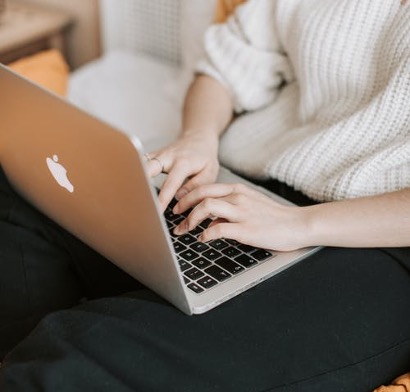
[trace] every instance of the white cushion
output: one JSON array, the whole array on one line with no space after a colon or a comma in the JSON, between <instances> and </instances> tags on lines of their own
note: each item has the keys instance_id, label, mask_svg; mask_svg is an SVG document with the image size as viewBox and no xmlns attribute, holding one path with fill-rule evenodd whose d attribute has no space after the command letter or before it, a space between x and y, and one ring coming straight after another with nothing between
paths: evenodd
<instances>
[{"instance_id":1,"label":"white cushion","mask_svg":"<svg viewBox=\"0 0 410 392\"><path fill-rule=\"evenodd\" d=\"M125 3L119 10L115 0L102 0L102 16L103 38L106 54L101 58L88 64L73 72L70 79L68 97L71 102L88 112L109 123L128 134L135 134L139 136L148 150L154 146L167 144L178 135L181 125L182 102L187 88L193 76L193 71L197 61L202 56L202 38L205 30L212 20L215 0L181 0L179 33L181 38L180 44L182 51L181 67L177 68L158 58L139 52L134 52L127 36L136 32L141 27L134 15L124 15L124 10L128 10ZM138 10L137 4L129 0L129 8ZM164 17L161 12L167 12L168 8L164 7L159 13L159 17ZM127 48L124 50L114 50L114 48ZM163 37L165 45L168 37Z\"/></svg>"},{"instance_id":2,"label":"white cushion","mask_svg":"<svg viewBox=\"0 0 410 392\"><path fill-rule=\"evenodd\" d=\"M176 69L159 62L148 56L141 55L137 56L130 53L120 52L110 52L102 58L92 62L74 72L70 77L68 99L74 104L128 134L135 134L139 136L148 150L150 145L165 144L176 137L180 129L181 117L181 109L184 92Z\"/></svg>"}]
</instances>

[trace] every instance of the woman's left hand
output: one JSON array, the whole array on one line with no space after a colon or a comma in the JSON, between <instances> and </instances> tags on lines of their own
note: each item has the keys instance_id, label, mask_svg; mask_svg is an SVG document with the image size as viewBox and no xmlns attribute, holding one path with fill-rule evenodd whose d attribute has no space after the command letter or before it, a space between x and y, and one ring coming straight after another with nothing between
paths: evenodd
<instances>
[{"instance_id":1,"label":"woman's left hand","mask_svg":"<svg viewBox=\"0 0 410 392\"><path fill-rule=\"evenodd\" d=\"M382 386L373 391L374 392L403 392L410 391L410 373L407 373L403 375L394 380L391 385L386 386Z\"/></svg>"},{"instance_id":2,"label":"woman's left hand","mask_svg":"<svg viewBox=\"0 0 410 392\"><path fill-rule=\"evenodd\" d=\"M219 238L227 238L236 240L242 243L262 248L283 251L289 251L312 245L307 242L307 237L309 220L306 208L302 207L286 206L278 203L267 196L251 188L241 184L212 184L198 187L180 199L173 209L174 213L180 214L193 207L188 217L175 228L175 234L180 235L192 230L202 221L208 218L212 218L213 222L201 235L200 240L206 242Z\"/></svg>"}]
</instances>

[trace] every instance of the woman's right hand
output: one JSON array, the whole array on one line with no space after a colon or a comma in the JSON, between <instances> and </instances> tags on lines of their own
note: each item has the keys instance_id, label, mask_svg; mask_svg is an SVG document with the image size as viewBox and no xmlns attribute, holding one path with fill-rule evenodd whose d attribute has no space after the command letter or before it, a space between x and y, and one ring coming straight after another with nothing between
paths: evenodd
<instances>
[{"instance_id":1,"label":"woman's right hand","mask_svg":"<svg viewBox=\"0 0 410 392\"><path fill-rule=\"evenodd\" d=\"M148 156L148 173L152 177L164 172L168 175L160 191L159 200L163 210L165 209L174 196L179 199L200 185L209 184L215 182L219 170L218 153L219 137L229 124L233 115L233 104L230 92L222 84L211 77L204 75L197 75L188 90L184 103L182 121L183 132L179 139L170 145L158 151L151 152Z\"/></svg>"},{"instance_id":2,"label":"woman's right hand","mask_svg":"<svg viewBox=\"0 0 410 392\"><path fill-rule=\"evenodd\" d=\"M159 200L163 210L165 209L174 196L179 199L200 185L209 184L215 182L219 170L218 155L218 138L216 135L196 132L192 134L184 134L177 140L165 148L147 154L148 162L148 172L151 177L155 177L163 171L167 176L160 191Z\"/></svg>"}]
</instances>

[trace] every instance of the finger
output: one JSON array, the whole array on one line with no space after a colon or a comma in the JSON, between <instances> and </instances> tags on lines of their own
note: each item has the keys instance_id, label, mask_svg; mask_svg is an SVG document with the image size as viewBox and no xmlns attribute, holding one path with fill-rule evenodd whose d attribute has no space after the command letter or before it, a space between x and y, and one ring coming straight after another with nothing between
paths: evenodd
<instances>
[{"instance_id":1,"label":"finger","mask_svg":"<svg viewBox=\"0 0 410 392\"><path fill-rule=\"evenodd\" d=\"M183 197L181 199L174 208L174 213L182 213L200 203L204 198L218 198L230 196L235 197L232 200L233 204L239 204L245 200L251 195L256 192L247 186L242 184L230 183L215 183L211 184L207 184L199 186Z\"/></svg>"},{"instance_id":2,"label":"finger","mask_svg":"<svg viewBox=\"0 0 410 392\"><path fill-rule=\"evenodd\" d=\"M166 167L170 166L168 161L169 161L164 154L162 154L158 152L151 152L149 153L145 153L144 156L146 159L146 164L147 172L149 177L155 177L161 173L166 171Z\"/></svg>"},{"instance_id":3,"label":"finger","mask_svg":"<svg viewBox=\"0 0 410 392\"><path fill-rule=\"evenodd\" d=\"M161 188L159 195L159 199L160 203L164 210L173 198L178 190L183 184L190 173L187 168L179 167L177 165L171 169Z\"/></svg>"},{"instance_id":4,"label":"finger","mask_svg":"<svg viewBox=\"0 0 410 392\"><path fill-rule=\"evenodd\" d=\"M213 219L211 223L208 226L208 228L213 226L214 225L222 223L224 223L229 222L225 219L221 218L217 218Z\"/></svg>"},{"instance_id":5,"label":"finger","mask_svg":"<svg viewBox=\"0 0 410 392\"><path fill-rule=\"evenodd\" d=\"M241 224L229 222L224 222L218 223L211 225L206 229L202 232L198 239L202 242L208 242L217 239L226 238L235 240L239 242L243 243L243 237L240 225Z\"/></svg>"},{"instance_id":6,"label":"finger","mask_svg":"<svg viewBox=\"0 0 410 392\"><path fill-rule=\"evenodd\" d=\"M407 392L409 389L403 384L395 385L397 384L391 384L393 385L384 386L384 385L372 391L375 392Z\"/></svg>"},{"instance_id":7,"label":"finger","mask_svg":"<svg viewBox=\"0 0 410 392\"><path fill-rule=\"evenodd\" d=\"M174 234L180 235L192 230L201 222L208 218L213 218L222 219L226 221L236 221L238 216L237 208L230 203L222 199L206 199L196 206L186 219L179 224L174 230Z\"/></svg>"},{"instance_id":8,"label":"finger","mask_svg":"<svg viewBox=\"0 0 410 392\"><path fill-rule=\"evenodd\" d=\"M214 183L217 176L213 174L211 170L205 169L193 177L183 184L181 188L176 193L175 197L179 200L185 196L199 186Z\"/></svg>"},{"instance_id":9,"label":"finger","mask_svg":"<svg viewBox=\"0 0 410 392\"><path fill-rule=\"evenodd\" d=\"M158 158L152 158L147 162L147 166L148 176L151 177L155 177L160 174L165 172L165 167L162 161Z\"/></svg>"},{"instance_id":10,"label":"finger","mask_svg":"<svg viewBox=\"0 0 410 392\"><path fill-rule=\"evenodd\" d=\"M181 198L174 208L174 213L182 213L191 208L199 204L203 200L209 198L220 198L225 197L231 194L234 188L232 184L224 184L218 183L216 184L210 184L202 185L196 188L186 195Z\"/></svg>"}]
</instances>

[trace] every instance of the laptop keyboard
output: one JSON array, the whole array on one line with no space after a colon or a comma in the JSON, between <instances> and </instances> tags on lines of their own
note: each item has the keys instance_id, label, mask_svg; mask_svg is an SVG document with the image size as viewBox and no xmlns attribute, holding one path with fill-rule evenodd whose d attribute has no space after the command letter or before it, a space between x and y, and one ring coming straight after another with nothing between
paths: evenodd
<instances>
[{"instance_id":1,"label":"laptop keyboard","mask_svg":"<svg viewBox=\"0 0 410 392\"><path fill-rule=\"evenodd\" d=\"M173 233L173 229L189 214L189 211L181 215L173 214L172 209L176 203L175 199L169 205L164 214L166 222L170 232L172 241L177 257L177 259L187 287L195 293L200 294L213 287L261 263L274 256L273 253L267 250L246 245L230 239L220 239L214 240L208 243L202 243L197 239L201 232L211 223L211 219L207 219L193 230L186 234L177 236Z\"/></svg>"}]
</instances>

